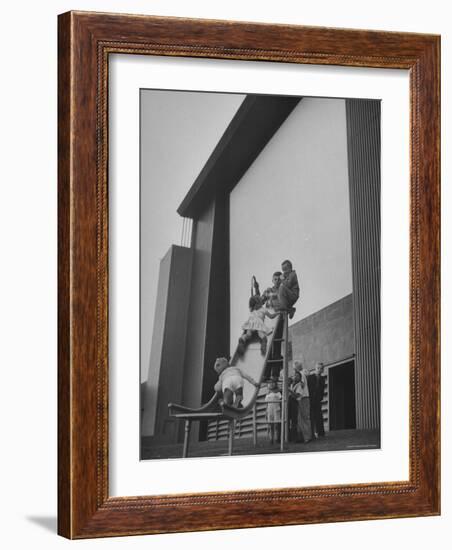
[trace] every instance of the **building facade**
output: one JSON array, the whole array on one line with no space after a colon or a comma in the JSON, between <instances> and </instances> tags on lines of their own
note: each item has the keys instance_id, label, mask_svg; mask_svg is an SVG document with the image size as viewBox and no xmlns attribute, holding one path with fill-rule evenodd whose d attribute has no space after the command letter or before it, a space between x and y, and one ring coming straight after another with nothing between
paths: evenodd
<instances>
[{"instance_id":1,"label":"building facade","mask_svg":"<svg viewBox=\"0 0 452 550\"><path fill-rule=\"evenodd\" d=\"M178 209L180 215L193 220L191 243L186 249L186 264L183 270L172 267L181 251L171 253L171 265L162 263L160 287L167 289L179 276L183 295L168 292L166 301L157 303L155 318L152 355L155 359L149 371L148 391L143 398L142 435L154 437L158 441L181 441L182 435L176 426L168 429L171 423L165 407L168 402L177 402L197 408L211 397L216 378L212 366L216 357L229 354L235 335L231 335L231 226L230 195L249 173L257 159L271 148L280 128L285 128L299 112L303 98L272 96L247 96ZM318 360L327 364L336 388L336 405L341 398L353 402L356 428L370 429L379 428L380 378L380 173L379 169L380 141L380 102L361 100L341 100L343 104L344 129L343 138L347 161L344 173L347 183L350 214L352 293L332 297L331 301L290 327L293 357L302 356L309 368ZM319 267L317 275L331 278L335 276L333 262ZM207 439L207 425L201 425L192 431L193 440ZM336 425L350 425L350 410L343 413L344 421L337 404ZM328 120L324 120L324 133L328 134ZM170 311L184 312L171 317ZM276 195L269 200L279 200L275 186ZM333 232L324 238L334 238ZM309 192L304 199L309 202Z\"/></svg>"}]
</instances>

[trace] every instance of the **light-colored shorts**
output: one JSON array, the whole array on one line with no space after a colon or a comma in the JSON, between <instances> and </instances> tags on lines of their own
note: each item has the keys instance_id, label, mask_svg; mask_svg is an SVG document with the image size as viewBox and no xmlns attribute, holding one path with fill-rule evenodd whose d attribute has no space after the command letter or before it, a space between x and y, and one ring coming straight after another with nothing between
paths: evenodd
<instances>
[{"instance_id":1,"label":"light-colored shorts","mask_svg":"<svg viewBox=\"0 0 452 550\"><path fill-rule=\"evenodd\" d=\"M233 392L237 391L239 389L243 388L244 383L243 382L243 378L238 374L233 374L233 375L226 377L222 382L222 391L224 392L225 389L229 389Z\"/></svg>"},{"instance_id":2,"label":"light-colored shorts","mask_svg":"<svg viewBox=\"0 0 452 550\"><path fill-rule=\"evenodd\" d=\"M281 420L281 409L279 404L273 403L269 403L267 406L267 414L266 414L268 423L269 422L280 422Z\"/></svg>"}]
</instances>

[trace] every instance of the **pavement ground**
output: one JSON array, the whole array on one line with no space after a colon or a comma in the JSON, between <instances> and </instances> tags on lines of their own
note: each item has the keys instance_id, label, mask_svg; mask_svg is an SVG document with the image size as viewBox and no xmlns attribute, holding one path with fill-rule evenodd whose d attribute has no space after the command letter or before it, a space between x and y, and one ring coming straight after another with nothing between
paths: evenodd
<instances>
[{"instance_id":1,"label":"pavement ground","mask_svg":"<svg viewBox=\"0 0 452 550\"><path fill-rule=\"evenodd\" d=\"M305 443L287 443L284 452L294 453L370 449L380 449L380 430L355 430L338 430L327 432L324 437ZM233 456L261 454L280 453L280 446L274 442L273 446L266 437L260 434L255 448L252 438L241 438L234 439L234 445ZM182 443L159 445L152 444L152 438L144 437L142 441L142 459L177 458L182 457ZM190 443L189 452L189 457L203 457L224 456L228 455L228 440L216 440Z\"/></svg>"}]
</instances>

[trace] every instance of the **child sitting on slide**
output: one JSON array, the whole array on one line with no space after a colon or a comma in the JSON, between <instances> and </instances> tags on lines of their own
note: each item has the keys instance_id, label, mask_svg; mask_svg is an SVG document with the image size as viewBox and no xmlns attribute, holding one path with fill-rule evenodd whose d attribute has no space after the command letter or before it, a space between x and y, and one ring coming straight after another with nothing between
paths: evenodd
<instances>
[{"instance_id":1,"label":"child sitting on slide","mask_svg":"<svg viewBox=\"0 0 452 550\"><path fill-rule=\"evenodd\" d=\"M223 400L225 404L232 405L237 408L242 407L244 379L246 380L256 387L260 386L254 379L243 372L239 367L231 366L226 358L222 357L223 358L217 358L214 365L214 369L220 377L214 387L215 392L223 392Z\"/></svg>"},{"instance_id":2,"label":"child sitting on slide","mask_svg":"<svg viewBox=\"0 0 452 550\"><path fill-rule=\"evenodd\" d=\"M294 305L299 298L300 290L298 279L295 271L290 260L284 260L281 265L282 270L281 283L279 286L278 291L279 309L288 312L289 318L292 319L295 313L296 309Z\"/></svg>"},{"instance_id":3,"label":"child sitting on slide","mask_svg":"<svg viewBox=\"0 0 452 550\"><path fill-rule=\"evenodd\" d=\"M246 347L247 341L257 334L261 341L261 351L262 355L265 355L267 347L267 335L273 331L265 325L264 320L266 316L273 319L279 314L276 313L272 314L263 307L261 298L258 296L252 296L249 300L249 305L250 315L247 321L242 326L243 331L242 335L239 339L239 344L237 349L239 356L244 354Z\"/></svg>"}]
</instances>

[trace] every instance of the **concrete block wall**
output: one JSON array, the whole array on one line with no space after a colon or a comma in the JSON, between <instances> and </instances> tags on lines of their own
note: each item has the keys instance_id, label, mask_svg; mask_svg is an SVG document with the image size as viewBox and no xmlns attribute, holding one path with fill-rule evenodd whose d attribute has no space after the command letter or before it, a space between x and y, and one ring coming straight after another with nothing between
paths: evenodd
<instances>
[{"instance_id":1,"label":"concrete block wall","mask_svg":"<svg viewBox=\"0 0 452 550\"><path fill-rule=\"evenodd\" d=\"M292 347L292 355L291 368L294 360L301 359L308 370L313 369L318 361L325 363L338 361L355 353L354 344L353 311L352 293L326 307L289 326L289 337Z\"/></svg>"}]
</instances>

